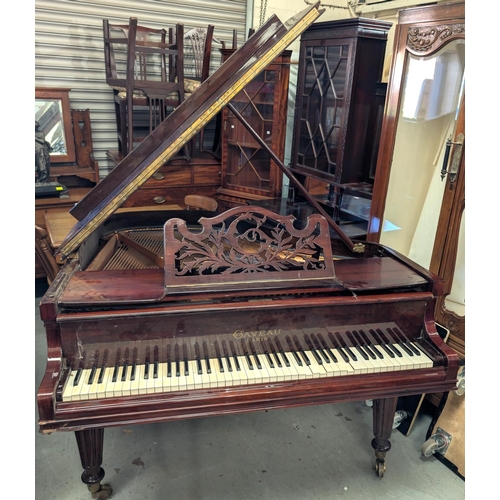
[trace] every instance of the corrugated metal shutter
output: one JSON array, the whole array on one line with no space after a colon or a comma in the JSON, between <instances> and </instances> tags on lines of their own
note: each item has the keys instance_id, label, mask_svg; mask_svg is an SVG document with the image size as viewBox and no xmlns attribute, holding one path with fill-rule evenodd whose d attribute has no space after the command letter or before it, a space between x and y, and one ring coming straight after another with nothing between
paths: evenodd
<instances>
[{"instance_id":1,"label":"corrugated metal shutter","mask_svg":"<svg viewBox=\"0 0 500 500\"><path fill-rule=\"evenodd\" d=\"M102 37L102 20L106 18L112 23L127 24L130 17L137 17L140 24L156 28L167 28L183 22L186 31L196 26L205 27L209 24L216 26L214 36L231 46L233 29L237 29L239 46L246 38L247 0L39 0L35 2L35 85L39 87L71 88L70 101L72 109L90 109L94 154L100 168L101 176L106 176L110 167L106 154L106 150L117 150L116 125L112 91L105 81L104 57ZM212 57L213 70L218 63L218 58Z\"/></svg>"}]
</instances>

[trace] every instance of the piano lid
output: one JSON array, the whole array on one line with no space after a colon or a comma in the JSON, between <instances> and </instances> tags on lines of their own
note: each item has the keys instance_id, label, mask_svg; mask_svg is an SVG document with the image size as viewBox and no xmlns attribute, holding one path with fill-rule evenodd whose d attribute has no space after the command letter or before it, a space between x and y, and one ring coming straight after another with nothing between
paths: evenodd
<instances>
[{"instance_id":1,"label":"piano lid","mask_svg":"<svg viewBox=\"0 0 500 500\"><path fill-rule=\"evenodd\" d=\"M188 141L255 77L298 37L309 26L323 13L324 9L318 9L320 1L290 18L284 25L275 14L258 30L212 75L187 99L178 106L157 128L78 203L70 212L78 221L60 246L57 254L63 261L81 245L86 238L107 219L141 186L164 164L172 158L182 147Z\"/></svg>"}]
</instances>

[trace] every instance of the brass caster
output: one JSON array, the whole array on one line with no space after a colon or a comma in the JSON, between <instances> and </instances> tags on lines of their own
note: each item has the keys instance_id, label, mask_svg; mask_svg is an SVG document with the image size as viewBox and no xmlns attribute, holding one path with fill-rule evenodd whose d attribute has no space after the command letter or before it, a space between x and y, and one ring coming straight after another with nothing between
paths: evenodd
<instances>
[{"instance_id":1,"label":"brass caster","mask_svg":"<svg viewBox=\"0 0 500 500\"><path fill-rule=\"evenodd\" d=\"M88 488L92 495L92 499L106 500L110 498L112 494L112 489L110 485L97 483L93 485L88 485Z\"/></svg>"},{"instance_id":2,"label":"brass caster","mask_svg":"<svg viewBox=\"0 0 500 500\"><path fill-rule=\"evenodd\" d=\"M386 471L386 466L385 461L384 461L377 459L376 458L375 469L377 474L380 478L384 477L384 475Z\"/></svg>"}]
</instances>

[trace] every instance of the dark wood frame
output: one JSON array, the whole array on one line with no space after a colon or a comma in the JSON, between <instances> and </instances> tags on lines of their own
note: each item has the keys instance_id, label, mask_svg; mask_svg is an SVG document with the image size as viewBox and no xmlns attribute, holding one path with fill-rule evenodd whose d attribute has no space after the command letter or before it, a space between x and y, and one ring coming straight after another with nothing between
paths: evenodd
<instances>
[{"instance_id":1,"label":"dark wood frame","mask_svg":"<svg viewBox=\"0 0 500 500\"><path fill-rule=\"evenodd\" d=\"M45 88L35 87L35 99L52 99L61 101L62 113L64 128L65 139L67 151L67 155L50 155L50 163L62 163L73 162L76 160L76 156L71 113L69 97L69 91L72 89L64 88Z\"/></svg>"}]
</instances>

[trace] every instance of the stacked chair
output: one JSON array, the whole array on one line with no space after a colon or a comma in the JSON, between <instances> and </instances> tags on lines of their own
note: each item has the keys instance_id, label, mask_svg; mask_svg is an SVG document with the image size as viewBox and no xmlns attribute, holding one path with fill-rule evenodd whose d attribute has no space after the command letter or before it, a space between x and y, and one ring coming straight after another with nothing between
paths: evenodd
<instances>
[{"instance_id":1,"label":"stacked chair","mask_svg":"<svg viewBox=\"0 0 500 500\"><path fill-rule=\"evenodd\" d=\"M155 29L140 25L137 18L131 17L128 24L111 24L108 19L103 19L103 33L106 81L113 89L118 138L118 160L122 159L129 153L182 102L192 94L209 76L213 43L220 44L221 48L225 48L225 43L214 37L214 26L210 25L206 28L197 27L185 32L183 24L176 24L172 29ZM220 144L220 116L212 124L200 131L179 153L176 158L190 159L196 151L201 153L207 152L217 157ZM237 32L233 31L233 48L236 48Z\"/></svg>"}]
</instances>

